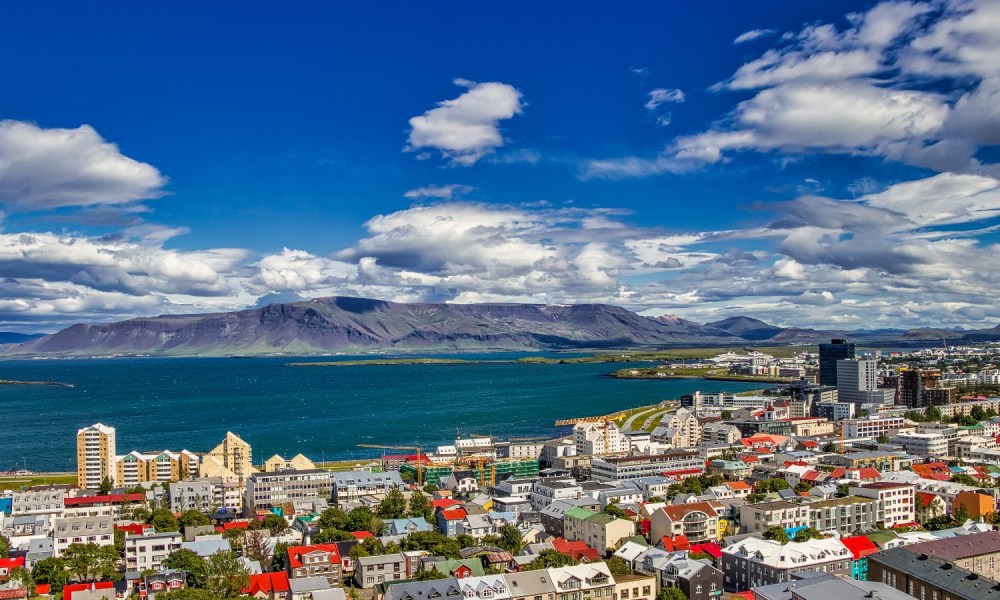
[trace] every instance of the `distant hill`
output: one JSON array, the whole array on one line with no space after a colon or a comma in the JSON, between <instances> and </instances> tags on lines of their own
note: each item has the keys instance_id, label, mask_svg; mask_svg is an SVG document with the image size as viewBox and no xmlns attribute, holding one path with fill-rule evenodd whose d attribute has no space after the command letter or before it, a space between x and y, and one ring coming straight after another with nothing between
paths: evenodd
<instances>
[{"instance_id":1,"label":"distant hill","mask_svg":"<svg viewBox=\"0 0 1000 600\"><path fill-rule=\"evenodd\" d=\"M27 334L11 332L0 332L0 344L18 344L42 337L45 334Z\"/></svg>"},{"instance_id":2,"label":"distant hill","mask_svg":"<svg viewBox=\"0 0 1000 600\"><path fill-rule=\"evenodd\" d=\"M127 355L237 355L351 353L378 351L402 352L651 348L687 345L809 344L844 335L861 341L901 339L900 332L847 332L778 327L750 317L732 317L704 325L675 316L645 317L616 306L597 304L565 305L521 304L407 304L360 298L330 297L223 313L158 316L97 325L77 324L45 337L30 336L0 349L4 356L41 355L76 356ZM979 333L1000 339L1000 328L967 334Z\"/></svg>"}]
</instances>

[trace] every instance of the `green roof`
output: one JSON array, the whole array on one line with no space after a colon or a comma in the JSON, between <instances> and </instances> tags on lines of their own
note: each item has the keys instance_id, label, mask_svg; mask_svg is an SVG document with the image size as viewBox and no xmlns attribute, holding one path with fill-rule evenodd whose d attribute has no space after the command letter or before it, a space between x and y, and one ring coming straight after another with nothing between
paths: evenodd
<instances>
[{"instance_id":1,"label":"green roof","mask_svg":"<svg viewBox=\"0 0 1000 600\"><path fill-rule=\"evenodd\" d=\"M564 517L571 517L580 520L585 520L593 516L599 514L593 511L578 507L568 510L564 513Z\"/></svg>"},{"instance_id":2,"label":"green roof","mask_svg":"<svg viewBox=\"0 0 1000 600\"><path fill-rule=\"evenodd\" d=\"M465 566L470 569L473 577L480 577L486 575L482 563L479 559L449 559L447 560L428 563L428 567L449 575L460 566Z\"/></svg>"},{"instance_id":3,"label":"green roof","mask_svg":"<svg viewBox=\"0 0 1000 600\"><path fill-rule=\"evenodd\" d=\"M605 525L612 522L620 519L611 515L603 513L595 513L585 519L588 521Z\"/></svg>"},{"instance_id":4,"label":"green roof","mask_svg":"<svg viewBox=\"0 0 1000 600\"><path fill-rule=\"evenodd\" d=\"M885 544L892 541L898 537L894 531L888 530L883 530L879 531L875 531L862 534L874 543L881 548Z\"/></svg>"}]
</instances>

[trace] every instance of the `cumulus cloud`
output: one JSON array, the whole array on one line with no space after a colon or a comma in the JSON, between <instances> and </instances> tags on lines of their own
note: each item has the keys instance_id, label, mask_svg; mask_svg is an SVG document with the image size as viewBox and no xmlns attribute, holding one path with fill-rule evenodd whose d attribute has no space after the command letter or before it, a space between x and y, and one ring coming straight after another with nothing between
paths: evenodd
<instances>
[{"instance_id":1,"label":"cumulus cloud","mask_svg":"<svg viewBox=\"0 0 1000 600\"><path fill-rule=\"evenodd\" d=\"M745 32L736 37L732 43L736 45L746 43L760 38L772 35L777 31L773 29L754 29Z\"/></svg>"},{"instance_id":2,"label":"cumulus cloud","mask_svg":"<svg viewBox=\"0 0 1000 600\"><path fill-rule=\"evenodd\" d=\"M1000 173L998 165L979 163L978 150L1000 143L1000 33L1000 5L990 0L952 0L943 4L888 0L862 13L847 15L847 28L828 23L813 24L782 38L778 45L738 68L730 78L713 86L714 91L756 90L754 97L741 102L702 133L676 137L654 157L631 156L585 161L581 177L641 177L666 173L681 173L728 161L741 152L823 153L873 156L938 171Z\"/></svg>"},{"instance_id":3,"label":"cumulus cloud","mask_svg":"<svg viewBox=\"0 0 1000 600\"><path fill-rule=\"evenodd\" d=\"M456 184L448 184L443 186L431 185L409 190L403 194L405 198L416 199L430 198L448 200L452 199L454 196L467 194L473 190L471 186Z\"/></svg>"},{"instance_id":4,"label":"cumulus cloud","mask_svg":"<svg viewBox=\"0 0 1000 600\"><path fill-rule=\"evenodd\" d=\"M682 90L678 89L670 89L658 88L648 92L649 99L645 105L646 110L656 110L662 103L680 103L685 101L685 96Z\"/></svg>"},{"instance_id":5,"label":"cumulus cloud","mask_svg":"<svg viewBox=\"0 0 1000 600\"><path fill-rule=\"evenodd\" d=\"M499 127L501 121L509 119L522 112L521 93L511 85L497 82L477 83L456 78L455 84L469 89L457 98L441 102L438 106L410 119L409 124L411 128L406 149L412 151L427 148L436 149L454 165L470 166L486 155L504 145L504 139Z\"/></svg>"},{"instance_id":6,"label":"cumulus cloud","mask_svg":"<svg viewBox=\"0 0 1000 600\"><path fill-rule=\"evenodd\" d=\"M16 210L34 210L70 206L122 204L162 196L166 179L156 168L123 155L115 144L105 141L89 124L73 129L47 129L25 122L5 120L0 122L0 202Z\"/></svg>"}]
</instances>

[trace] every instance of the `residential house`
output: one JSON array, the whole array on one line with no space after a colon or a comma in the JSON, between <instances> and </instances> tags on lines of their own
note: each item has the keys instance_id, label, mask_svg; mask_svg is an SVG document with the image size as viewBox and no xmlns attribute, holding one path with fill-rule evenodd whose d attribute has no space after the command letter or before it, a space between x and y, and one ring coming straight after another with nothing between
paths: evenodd
<instances>
[{"instance_id":1,"label":"residential house","mask_svg":"<svg viewBox=\"0 0 1000 600\"><path fill-rule=\"evenodd\" d=\"M851 494L875 499L879 502L877 521L887 528L892 528L899 525L913 524L916 518L914 497L915 487L909 484L883 481L872 483L864 483L857 486L851 486L849 490Z\"/></svg>"},{"instance_id":2,"label":"residential house","mask_svg":"<svg viewBox=\"0 0 1000 600\"><path fill-rule=\"evenodd\" d=\"M786 529L791 528L810 526L810 512L807 504L799 502L790 502L781 500L744 505L740 509L740 524L744 531L751 533L757 533L762 532L773 526L778 526Z\"/></svg>"},{"instance_id":3,"label":"residential house","mask_svg":"<svg viewBox=\"0 0 1000 600\"><path fill-rule=\"evenodd\" d=\"M378 584L390 581L398 581L407 578L407 559L402 553L375 556L359 557L356 562L354 580L356 586L366 589L371 588Z\"/></svg>"},{"instance_id":4,"label":"residential house","mask_svg":"<svg viewBox=\"0 0 1000 600\"><path fill-rule=\"evenodd\" d=\"M511 596L506 579L501 575L485 575L478 577L468 577L456 580L463 597L468 600L509 600Z\"/></svg>"},{"instance_id":5,"label":"residential house","mask_svg":"<svg viewBox=\"0 0 1000 600\"><path fill-rule=\"evenodd\" d=\"M178 570L164 570L146 574L139 579L139 596L151 600L155 600L157 595L182 589L187 588L187 572Z\"/></svg>"},{"instance_id":6,"label":"residential house","mask_svg":"<svg viewBox=\"0 0 1000 600\"><path fill-rule=\"evenodd\" d=\"M390 519L385 520L386 527L386 531L385 535L392 536L398 536L407 535L411 533L420 532L432 531L431 525L422 517L411 517L413 518Z\"/></svg>"},{"instance_id":7,"label":"residential house","mask_svg":"<svg viewBox=\"0 0 1000 600\"><path fill-rule=\"evenodd\" d=\"M937 517L945 514L947 510L947 502L941 497L932 493L922 492L915 492L915 515L918 522L923 523Z\"/></svg>"},{"instance_id":8,"label":"residential house","mask_svg":"<svg viewBox=\"0 0 1000 600\"><path fill-rule=\"evenodd\" d=\"M448 537L454 537L461 533L460 529L463 525L468 513L463 507L455 507L438 511L436 519L438 529Z\"/></svg>"},{"instance_id":9,"label":"residential house","mask_svg":"<svg viewBox=\"0 0 1000 600\"><path fill-rule=\"evenodd\" d=\"M952 503L955 512L963 506L973 519L979 519L991 513L996 512L996 501L992 496L982 493L971 491L963 491L958 493Z\"/></svg>"},{"instance_id":10,"label":"residential house","mask_svg":"<svg viewBox=\"0 0 1000 600\"><path fill-rule=\"evenodd\" d=\"M664 537L673 537L684 534L692 543L720 540L720 519L715 504L704 501L690 503L665 506L652 512L650 534L652 539L658 540Z\"/></svg>"},{"instance_id":11,"label":"residential house","mask_svg":"<svg viewBox=\"0 0 1000 600\"><path fill-rule=\"evenodd\" d=\"M554 583L546 569L524 571L506 574L504 577L508 585L510 600L556 600L555 595L556 591Z\"/></svg>"},{"instance_id":12,"label":"residential house","mask_svg":"<svg viewBox=\"0 0 1000 600\"><path fill-rule=\"evenodd\" d=\"M456 579L452 578L439 579L423 581L408 581L401 583L387 586L382 600L462 600L463 596Z\"/></svg>"},{"instance_id":13,"label":"residential house","mask_svg":"<svg viewBox=\"0 0 1000 600\"><path fill-rule=\"evenodd\" d=\"M241 595L261 600L284 600L290 595L290 585L287 573L283 571L275 571L277 572L251 574L249 584L241 591Z\"/></svg>"},{"instance_id":14,"label":"residential house","mask_svg":"<svg viewBox=\"0 0 1000 600\"><path fill-rule=\"evenodd\" d=\"M296 579L321 576L326 578L331 585L340 585L342 560L337 545L333 543L301 546L291 546L287 548L287 558L286 569L290 579Z\"/></svg>"},{"instance_id":15,"label":"residential house","mask_svg":"<svg viewBox=\"0 0 1000 600\"><path fill-rule=\"evenodd\" d=\"M878 552L879 548L872 540L864 536L852 536L850 537L842 537L841 542L851 551L853 558L851 569L851 578L858 580L868 580L868 562L867 557Z\"/></svg>"},{"instance_id":16,"label":"residential house","mask_svg":"<svg viewBox=\"0 0 1000 600\"><path fill-rule=\"evenodd\" d=\"M695 560L688 557L686 552L673 552L658 568L658 576L660 587L672 587L680 589L690 600L715 600L721 596L724 585L724 576L722 572L714 567L706 560Z\"/></svg>"},{"instance_id":17,"label":"residential house","mask_svg":"<svg viewBox=\"0 0 1000 600\"><path fill-rule=\"evenodd\" d=\"M615 581L607 565L601 562L590 564L585 564L547 569L555 588L556 600L577 600L581 598L612 598L614 593Z\"/></svg>"}]
</instances>

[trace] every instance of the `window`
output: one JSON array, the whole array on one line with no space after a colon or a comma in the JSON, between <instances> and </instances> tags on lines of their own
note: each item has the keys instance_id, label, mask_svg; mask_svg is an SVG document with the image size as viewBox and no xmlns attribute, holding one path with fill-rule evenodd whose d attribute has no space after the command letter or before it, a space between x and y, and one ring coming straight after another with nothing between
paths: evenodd
<instances>
[{"instance_id":1,"label":"window","mask_svg":"<svg viewBox=\"0 0 1000 600\"><path fill-rule=\"evenodd\" d=\"M621 591L621 595L620 596L622 600L628 600L629 598L629 590L626 588Z\"/></svg>"}]
</instances>

